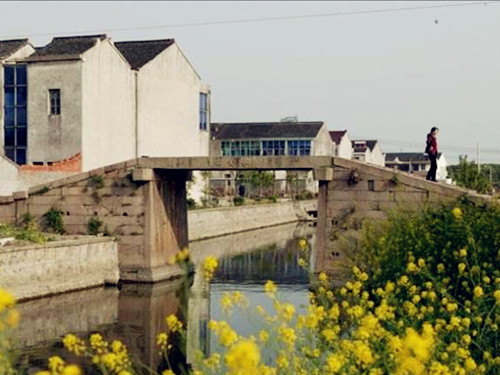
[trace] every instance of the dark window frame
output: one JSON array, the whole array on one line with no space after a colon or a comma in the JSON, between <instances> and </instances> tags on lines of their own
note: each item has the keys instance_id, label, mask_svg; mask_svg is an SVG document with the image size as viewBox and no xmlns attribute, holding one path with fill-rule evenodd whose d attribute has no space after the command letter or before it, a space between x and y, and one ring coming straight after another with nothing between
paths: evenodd
<instances>
[{"instance_id":1,"label":"dark window frame","mask_svg":"<svg viewBox=\"0 0 500 375\"><path fill-rule=\"evenodd\" d=\"M28 94L27 79L27 64L6 64L4 67L4 83L3 90L6 97L3 104L4 122L4 151L6 156L18 164L26 164L27 160L28 129L27 128L27 98ZM10 100L7 102L7 92L10 92ZM6 144L7 139L10 141ZM9 137L6 136L10 133Z\"/></svg>"},{"instance_id":2,"label":"dark window frame","mask_svg":"<svg viewBox=\"0 0 500 375\"><path fill-rule=\"evenodd\" d=\"M208 126L208 93L200 93L199 96L199 129L205 131L207 130Z\"/></svg>"},{"instance_id":3,"label":"dark window frame","mask_svg":"<svg viewBox=\"0 0 500 375\"><path fill-rule=\"evenodd\" d=\"M48 90L49 108L49 115L52 116L60 116L61 114L61 90L59 89L50 89Z\"/></svg>"}]
</instances>

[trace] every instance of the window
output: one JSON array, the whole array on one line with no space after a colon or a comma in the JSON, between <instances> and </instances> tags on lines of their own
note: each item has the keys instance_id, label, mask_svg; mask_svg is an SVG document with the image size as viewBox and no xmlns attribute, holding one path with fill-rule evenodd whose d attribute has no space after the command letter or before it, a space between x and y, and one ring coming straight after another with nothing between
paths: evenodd
<instances>
[{"instance_id":1,"label":"window","mask_svg":"<svg viewBox=\"0 0 500 375\"><path fill-rule=\"evenodd\" d=\"M61 113L61 106L60 89L49 89L49 114L52 115L60 115Z\"/></svg>"},{"instance_id":2,"label":"window","mask_svg":"<svg viewBox=\"0 0 500 375\"><path fill-rule=\"evenodd\" d=\"M208 114L208 95L205 93L200 93L200 98L199 109L200 119L199 126L200 130L207 130Z\"/></svg>"},{"instance_id":3,"label":"window","mask_svg":"<svg viewBox=\"0 0 500 375\"><path fill-rule=\"evenodd\" d=\"M269 140L267 141L262 141L262 154L263 156L267 156L284 155L285 153L285 141L277 140Z\"/></svg>"},{"instance_id":4,"label":"window","mask_svg":"<svg viewBox=\"0 0 500 375\"><path fill-rule=\"evenodd\" d=\"M4 113L4 148L6 156L18 164L26 164L27 142L28 133L27 128L27 72L25 64L17 64L15 65L6 65L4 68L4 105L3 109Z\"/></svg>"},{"instance_id":5,"label":"window","mask_svg":"<svg viewBox=\"0 0 500 375\"><path fill-rule=\"evenodd\" d=\"M294 141L289 141L287 142L288 150L288 155L299 156L306 156L311 154L311 141L307 140L292 140Z\"/></svg>"}]
</instances>

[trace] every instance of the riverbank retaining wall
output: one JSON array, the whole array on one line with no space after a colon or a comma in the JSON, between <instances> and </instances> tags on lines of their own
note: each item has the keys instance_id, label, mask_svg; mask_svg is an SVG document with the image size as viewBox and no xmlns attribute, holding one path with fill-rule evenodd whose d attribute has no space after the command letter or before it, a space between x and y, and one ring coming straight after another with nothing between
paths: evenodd
<instances>
[{"instance_id":1,"label":"riverbank retaining wall","mask_svg":"<svg viewBox=\"0 0 500 375\"><path fill-rule=\"evenodd\" d=\"M108 284L117 284L119 277L117 244L114 239L107 237L83 237L81 238L48 242L44 244L14 245L8 245L0 248L0 285L13 293L17 300L22 300L93 287Z\"/></svg>"},{"instance_id":2,"label":"riverbank retaining wall","mask_svg":"<svg viewBox=\"0 0 500 375\"><path fill-rule=\"evenodd\" d=\"M307 217L307 211L316 211L317 200L309 200L307 201L301 201L277 203L232 207L227 207L196 210L188 211L188 225L189 241L195 241L230 234L279 225L294 222Z\"/></svg>"}]
</instances>

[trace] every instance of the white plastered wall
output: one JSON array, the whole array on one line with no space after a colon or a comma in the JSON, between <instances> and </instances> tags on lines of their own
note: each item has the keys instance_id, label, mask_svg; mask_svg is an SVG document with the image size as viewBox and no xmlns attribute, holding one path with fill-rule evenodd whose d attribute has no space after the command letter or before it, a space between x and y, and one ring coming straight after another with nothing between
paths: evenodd
<instances>
[{"instance_id":1,"label":"white plastered wall","mask_svg":"<svg viewBox=\"0 0 500 375\"><path fill-rule=\"evenodd\" d=\"M336 156L347 159L352 159L353 153L352 142L350 138L346 132L337 146L337 154Z\"/></svg>"},{"instance_id":2,"label":"white plastered wall","mask_svg":"<svg viewBox=\"0 0 500 375\"><path fill-rule=\"evenodd\" d=\"M28 64L28 104L27 108L28 114L28 163L37 162L58 161L72 157L81 152L81 135L82 113L81 103L82 97L81 85L82 75L82 63L79 59L69 61L37 62ZM49 89L60 89L61 115L49 115Z\"/></svg>"},{"instance_id":3,"label":"white plastered wall","mask_svg":"<svg viewBox=\"0 0 500 375\"><path fill-rule=\"evenodd\" d=\"M205 130L199 130L199 98L200 92L208 92L208 87L203 84L198 75L175 42L138 71L138 144L139 156L208 156L209 150L209 127Z\"/></svg>"},{"instance_id":4,"label":"white plastered wall","mask_svg":"<svg viewBox=\"0 0 500 375\"><path fill-rule=\"evenodd\" d=\"M135 79L134 74L129 65L107 38L83 54L82 95L82 167L83 171L127 160L135 157Z\"/></svg>"}]
</instances>

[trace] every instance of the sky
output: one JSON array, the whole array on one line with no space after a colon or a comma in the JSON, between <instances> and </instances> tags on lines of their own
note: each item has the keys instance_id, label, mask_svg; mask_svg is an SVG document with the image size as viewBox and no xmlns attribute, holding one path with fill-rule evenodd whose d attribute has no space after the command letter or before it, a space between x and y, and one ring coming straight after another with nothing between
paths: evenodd
<instances>
[{"instance_id":1,"label":"sky","mask_svg":"<svg viewBox=\"0 0 500 375\"><path fill-rule=\"evenodd\" d=\"M0 1L0 40L27 37L34 46L46 45L55 36L63 36L105 33L114 41L174 38L212 92L212 122L259 122L280 121L283 117L297 116L300 121L325 121L330 130L347 130L351 139L378 139L383 152L423 152L427 133L433 125L439 128L439 146L449 164L457 163L459 155L467 155L469 160L477 161L478 149L481 163L492 162L500 163L500 8L500 2L406 1L321 1L295 2L166 1L10 2Z\"/></svg>"}]
</instances>

